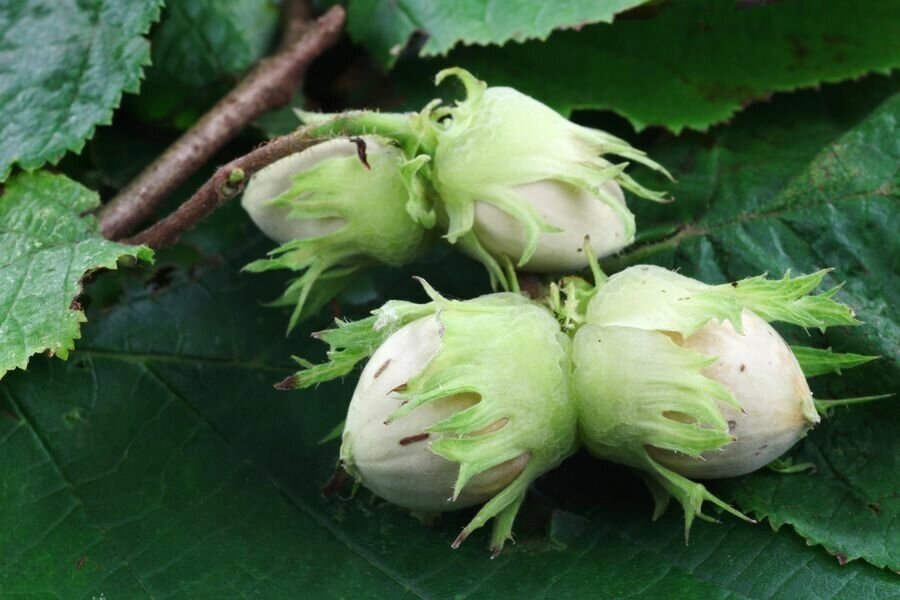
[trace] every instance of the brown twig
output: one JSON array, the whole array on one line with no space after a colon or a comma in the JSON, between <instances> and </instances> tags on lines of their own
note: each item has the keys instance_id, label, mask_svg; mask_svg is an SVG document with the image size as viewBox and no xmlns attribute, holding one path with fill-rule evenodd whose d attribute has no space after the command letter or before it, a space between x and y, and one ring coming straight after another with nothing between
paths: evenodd
<instances>
[{"instance_id":1,"label":"brown twig","mask_svg":"<svg viewBox=\"0 0 900 600\"><path fill-rule=\"evenodd\" d=\"M288 20L285 24L282 47L275 55L263 60L227 95L106 205L100 210L99 219L103 235L109 239L120 239L151 216L154 209L217 151L260 115L287 104L301 82L306 66L339 38L346 15L342 7L334 6L314 23L306 24L303 7L287 11ZM294 7L301 3L292 1L287 4ZM215 175L208 183L217 180Z\"/></svg>"},{"instance_id":2,"label":"brown twig","mask_svg":"<svg viewBox=\"0 0 900 600\"><path fill-rule=\"evenodd\" d=\"M303 150L320 141L309 136L306 129L300 129L290 134L277 138L249 153L236 159L221 167L191 197L172 213L142 232L124 241L131 244L145 244L155 249L171 245L178 239L181 234L190 229L211 212L241 192L249 178L257 171L281 158Z\"/></svg>"}]
</instances>

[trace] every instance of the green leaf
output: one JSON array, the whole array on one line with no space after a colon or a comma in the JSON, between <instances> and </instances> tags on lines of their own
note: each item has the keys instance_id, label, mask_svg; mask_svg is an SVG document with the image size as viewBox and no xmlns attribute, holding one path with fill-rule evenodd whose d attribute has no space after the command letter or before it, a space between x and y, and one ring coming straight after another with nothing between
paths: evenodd
<instances>
[{"instance_id":1,"label":"green leaf","mask_svg":"<svg viewBox=\"0 0 900 600\"><path fill-rule=\"evenodd\" d=\"M176 125L186 127L199 117L209 106L236 83L240 75L266 54L272 44L278 22L278 5L272 0L191 0L169 2L158 27L154 30L151 39L152 61L142 93L134 102L138 113L146 119L174 121Z\"/></svg>"},{"instance_id":2,"label":"green leaf","mask_svg":"<svg viewBox=\"0 0 900 600\"><path fill-rule=\"evenodd\" d=\"M457 44L500 45L510 41L520 42L531 39L545 40L552 31L561 28L580 27L589 23L611 22L616 14L647 2L649 0L610 0L600 3L593 0L575 0L552 6L539 2L502 2L495 0L456 0L452 2L437 4L430 0L399 0L388 2L377 0L350 0L347 28L354 40L367 46L383 64L392 65L414 34L426 35L427 40L419 52L425 56L445 54Z\"/></svg>"},{"instance_id":3,"label":"green leaf","mask_svg":"<svg viewBox=\"0 0 900 600\"><path fill-rule=\"evenodd\" d=\"M137 92L142 68L150 61L149 43L142 37L157 17L162 0L97 0L89 3L72 0L8 0L0 10L0 52L4 66L4 76L0 78L0 181L7 177L14 163L30 171L48 162L55 163L68 151L79 152L99 124L108 124L124 92Z\"/></svg>"},{"instance_id":4,"label":"green leaf","mask_svg":"<svg viewBox=\"0 0 900 600\"><path fill-rule=\"evenodd\" d=\"M9 596L140 598L303 597L470 598L509 597L596 598L890 598L896 594L896 576L861 562L843 566L819 549L807 547L799 537L728 519L720 525L701 523L694 527L690 546L684 546L682 517L675 511L651 523L651 500L631 471L579 455L541 481L525 503L517 527L517 542L495 560L488 559L487 536L474 535L456 552L449 544L474 511L448 515L429 526L361 490L351 499L321 497L335 466L337 445L319 443L343 417L355 379L300 392L276 392L270 384L293 371L288 354L309 354L316 342L283 338L286 312L259 308L257 301L279 290L279 277L239 275L236 268L268 246L234 204L222 209L189 240L214 254L161 290L147 291L139 270L107 275L120 280L127 302L94 314L77 356L67 363L37 359L28 373L16 372L0 383L0 543L0 588ZM468 296L486 289L486 278L471 260L451 256L432 265L448 292Z\"/></svg>"},{"instance_id":5,"label":"green leaf","mask_svg":"<svg viewBox=\"0 0 900 600\"><path fill-rule=\"evenodd\" d=\"M672 187L677 202L653 212L636 205L639 226L648 224L660 232L673 229L677 232L633 249L605 266L615 269L630 263L651 261L680 269L685 274L714 284L763 272L806 272L832 267L826 286L846 282L834 298L852 307L863 326L830 328L825 334L788 327L780 328L791 343L884 358L837 375L813 380L816 399L873 396L895 391L899 380L900 307L894 300L900 293L900 239L895 231L900 215L897 169L900 158L900 79L873 78L865 83L779 98L776 102L750 109L727 128L718 128L708 136L688 136L647 149L654 158L667 165L682 183ZM787 523L803 536L845 560L862 558L878 566L900 569L900 548L894 524L900 515L900 438L895 434L900 421L900 403L889 400L836 409L791 455L796 462L813 462L817 472L784 477L763 470L730 484L730 497L743 510L769 519L776 526ZM691 223L677 228L678 221Z\"/></svg>"},{"instance_id":6,"label":"green leaf","mask_svg":"<svg viewBox=\"0 0 900 600\"><path fill-rule=\"evenodd\" d=\"M579 109L611 109L627 118L638 131L650 125L662 125L676 132L686 128L704 130L713 124L730 118L746 104L767 98L773 93L859 77L870 71L886 72L900 65L900 39L894 27L900 18L900 4L893 2L868 2L864 7L851 0L829 1L827 11L815 0L795 0L744 9L734 0L683 0L665 5L654 18L629 19L553 34L546 43L534 42L500 48L460 49L444 60L410 63L412 72L403 76L410 84L400 87L418 103L436 96L429 78L443 66L458 64L490 84L512 86L539 99L566 114Z\"/></svg>"},{"instance_id":7,"label":"green leaf","mask_svg":"<svg viewBox=\"0 0 900 600\"><path fill-rule=\"evenodd\" d=\"M145 247L128 246L103 239L93 217L81 215L99 206L99 199L96 194L63 176L36 172L19 174L7 182L0 200L0 329L0 378L11 369L25 368L31 355L44 351L66 359L80 333L80 325L86 319L76 300L81 291L81 279L86 273L99 268L115 269L119 259L125 256L147 261L152 260L152 251Z\"/></svg>"}]
</instances>

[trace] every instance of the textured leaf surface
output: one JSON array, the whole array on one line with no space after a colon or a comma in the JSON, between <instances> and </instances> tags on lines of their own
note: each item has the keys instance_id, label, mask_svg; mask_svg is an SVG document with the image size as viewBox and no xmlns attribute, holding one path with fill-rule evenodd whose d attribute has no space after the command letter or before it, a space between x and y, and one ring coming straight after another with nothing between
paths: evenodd
<instances>
[{"instance_id":1,"label":"textured leaf surface","mask_svg":"<svg viewBox=\"0 0 900 600\"><path fill-rule=\"evenodd\" d=\"M457 552L448 545L471 513L451 514L429 527L362 491L354 499L323 499L320 490L332 473L338 445L318 443L342 419L354 378L301 393L275 392L269 385L294 370L288 354L314 355L312 342L283 338L286 313L258 307L257 300L280 291L280 277L238 275L235 268L268 247L233 205L195 236L191 245L213 254L161 288L144 285L137 271L122 273L121 305L100 309L73 359L65 363L38 359L27 373L16 372L0 383L0 481L0 587L11 596L216 598L220 597L563 598L888 598L897 594L894 576L858 561L844 567L821 550L807 548L799 537L732 520L695 526L690 547L684 545L681 515L674 511L655 524L650 522L650 497L630 472L579 455L537 485L519 519L517 543L495 561L488 558L486 536L474 536ZM481 269L463 257L437 258L434 280L451 295L468 295L484 290ZM414 298L412 281L395 287L394 293Z\"/></svg>"},{"instance_id":2,"label":"textured leaf surface","mask_svg":"<svg viewBox=\"0 0 900 600\"><path fill-rule=\"evenodd\" d=\"M85 273L100 267L114 269L118 259L127 256L148 260L153 256L149 249L110 242L100 236L94 217L81 215L99 206L99 199L96 194L64 176L38 172L19 174L6 183L4 192L0 199L0 341L0 377L13 368L25 368L30 356L44 350L65 359L79 336L80 325L85 319L80 307L75 301L81 291L81 280Z\"/></svg>"},{"instance_id":3,"label":"textured leaf surface","mask_svg":"<svg viewBox=\"0 0 900 600\"><path fill-rule=\"evenodd\" d=\"M813 379L815 397L823 399L872 395L897 391L900 332L900 312L894 299L900 292L900 241L895 230L900 219L897 184L900 165L900 94L893 94L899 82L878 77L860 85L783 98L777 103L752 109L729 128L659 146L652 154L677 174L676 204L657 211L640 208L638 227L675 233L628 252L609 266L649 260L681 269L685 274L715 283L765 271L778 275L788 269L800 274L831 266L830 285L847 281L837 298L854 308L863 327L829 329L826 335L781 327L792 343L883 358L837 375ZM764 470L734 481L729 487L731 496L744 510L769 518L774 525L788 523L812 543L818 543L845 561L861 557L877 565L900 570L900 440L895 433L900 422L900 404L890 398L879 403L837 410L797 448L796 460L816 464L816 473L779 476ZM681 229L675 222L691 221Z\"/></svg>"},{"instance_id":4,"label":"textured leaf surface","mask_svg":"<svg viewBox=\"0 0 900 600\"><path fill-rule=\"evenodd\" d=\"M271 0L191 0L168 3L160 23L151 36L152 60L142 94L135 101L142 116L152 119L171 119L183 126L189 125L213 102L236 82L241 74L267 53L277 29L278 5Z\"/></svg>"},{"instance_id":5,"label":"textured leaf surface","mask_svg":"<svg viewBox=\"0 0 900 600\"><path fill-rule=\"evenodd\" d=\"M123 92L137 92L142 67L148 63L150 55L148 43L142 36L157 17L162 0L100 0L89 2L70 0L7 0L0 7L0 62L3 66L0 78L0 181L7 176L12 165L17 163L30 171L48 162L55 163L68 151L80 151L98 124L109 124L114 107L118 106Z\"/></svg>"},{"instance_id":6,"label":"textured leaf surface","mask_svg":"<svg viewBox=\"0 0 900 600\"><path fill-rule=\"evenodd\" d=\"M535 2L531 0L457 0L453 2L434 2L430 0L398 0L387 2L376 0L351 0L349 7L348 28L352 38L364 44L385 64L392 64L415 33L425 35L427 39L421 49L423 55L443 55L458 44L501 45L509 41L521 42L530 39L545 39L554 29L577 27L590 23L611 22L616 14L644 3L649 0L609 0L601 3L591 0L571 0L560 3Z\"/></svg>"},{"instance_id":7,"label":"textured leaf surface","mask_svg":"<svg viewBox=\"0 0 900 600\"><path fill-rule=\"evenodd\" d=\"M684 0L663 5L655 17L643 19L621 19L610 25L601 24L574 31L554 33L546 43L510 44L502 48L471 48L452 53L447 60L410 63L412 86L406 90L418 102L436 95L428 86L432 75L446 63L465 67L492 85L509 85L536 97L567 114L576 109L612 109L627 118L638 130L650 125L662 125L677 132L685 127L704 130L714 123L728 119L748 102L767 98L771 93L853 78L872 70L884 72L900 65L900 37L896 33L896 24L900 19L900 2L868 2L864 7L850 0L830 2L826 11L816 0L796 0L746 8L731 0Z\"/></svg>"}]
</instances>

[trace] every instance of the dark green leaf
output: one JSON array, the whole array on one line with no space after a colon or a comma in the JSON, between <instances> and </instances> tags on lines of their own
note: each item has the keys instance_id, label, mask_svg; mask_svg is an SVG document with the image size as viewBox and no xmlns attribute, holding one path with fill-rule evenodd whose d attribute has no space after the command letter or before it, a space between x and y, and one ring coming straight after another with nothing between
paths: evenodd
<instances>
[{"instance_id":1,"label":"dark green leaf","mask_svg":"<svg viewBox=\"0 0 900 600\"><path fill-rule=\"evenodd\" d=\"M621 19L610 25L601 24L574 31L554 33L546 43L534 42L500 48L460 49L443 61L417 62L409 65L414 72L405 76L412 84L404 90L418 103L436 95L429 81L438 69L449 64L465 67L490 84L512 86L541 100L566 114L577 109L611 109L626 117L638 131L649 125L661 125L677 132L686 127L701 130L733 116L745 104L770 97L771 93L853 78L871 71L885 72L900 65L900 37L896 33L896 24L900 19L900 2L829 1L827 11L815 0L796 0L743 9L735 0L682 0L668 4L656 17L647 19Z\"/></svg>"},{"instance_id":2,"label":"dark green leaf","mask_svg":"<svg viewBox=\"0 0 900 600\"><path fill-rule=\"evenodd\" d=\"M85 273L98 268L115 269L118 259L126 256L149 261L153 253L147 248L114 243L103 239L93 217L81 215L99 206L99 199L96 194L65 177L41 172L19 174L7 182L0 202L0 333L0 379L9 370L26 367L30 356L45 350L64 359L73 348L85 316L76 300L81 290L81 280Z\"/></svg>"},{"instance_id":3,"label":"dark green leaf","mask_svg":"<svg viewBox=\"0 0 900 600\"><path fill-rule=\"evenodd\" d=\"M384 64L392 64L414 34L419 33L428 37L420 52L425 55L443 55L458 44L501 45L509 41L520 42L531 39L545 39L554 29L576 27L592 23L611 22L616 14L647 2L649 0L610 0L600 3L593 0L578 0L557 4L549 4L527 0L504 1L490 0L457 0L438 4L430 0L398 0L387 2L376 0L351 0L349 7L348 28L352 37L369 48Z\"/></svg>"},{"instance_id":4,"label":"dark green leaf","mask_svg":"<svg viewBox=\"0 0 900 600\"><path fill-rule=\"evenodd\" d=\"M3 64L3 75L0 79L0 180L7 178L13 163L31 171L47 162L55 163L68 151L79 152L98 124L107 124L123 93L138 91L142 67L149 62L149 46L143 36L157 17L162 0L100 0L89 2L70 0L7 0L0 8L0 54Z\"/></svg>"},{"instance_id":5,"label":"dark green leaf","mask_svg":"<svg viewBox=\"0 0 900 600\"><path fill-rule=\"evenodd\" d=\"M154 120L171 120L180 126L188 126L221 95L233 86L241 74L265 55L271 45L278 24L278 7L273 0L183 0L168 3L162 19L151 38L153 66L148 71L142 94L136 100L137 109L143 117Z\"/></svg>"}]
</instances>

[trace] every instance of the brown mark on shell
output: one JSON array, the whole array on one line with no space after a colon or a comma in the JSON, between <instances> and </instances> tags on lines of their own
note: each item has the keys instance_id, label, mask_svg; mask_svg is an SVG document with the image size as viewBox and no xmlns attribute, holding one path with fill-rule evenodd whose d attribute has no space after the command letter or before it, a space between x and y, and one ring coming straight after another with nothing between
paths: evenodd
<instances>
[{"instance_id":1,"label":"brown mark on shell","mask_svg":"<svg viewBox=\"0 0 900 600\"><path fill-rule=\"evenodd\" d=\"M377 379L386 369L390 364L391 363L391 359L387 359L376 371L373 376L373 379Z\"/></svg>"},{"instance_id":2,"label":"brown mark on shell","mask_svg":"<svg viewBox=\"0 0 900 600\"><path fill-rule=\"evenodd\" d=\"M414 435L403 438L399 441L399 445L404 446L414 443L426 440L429 438L429 433L425 432L418 434Z\"/></svg>"}]
</instances>

